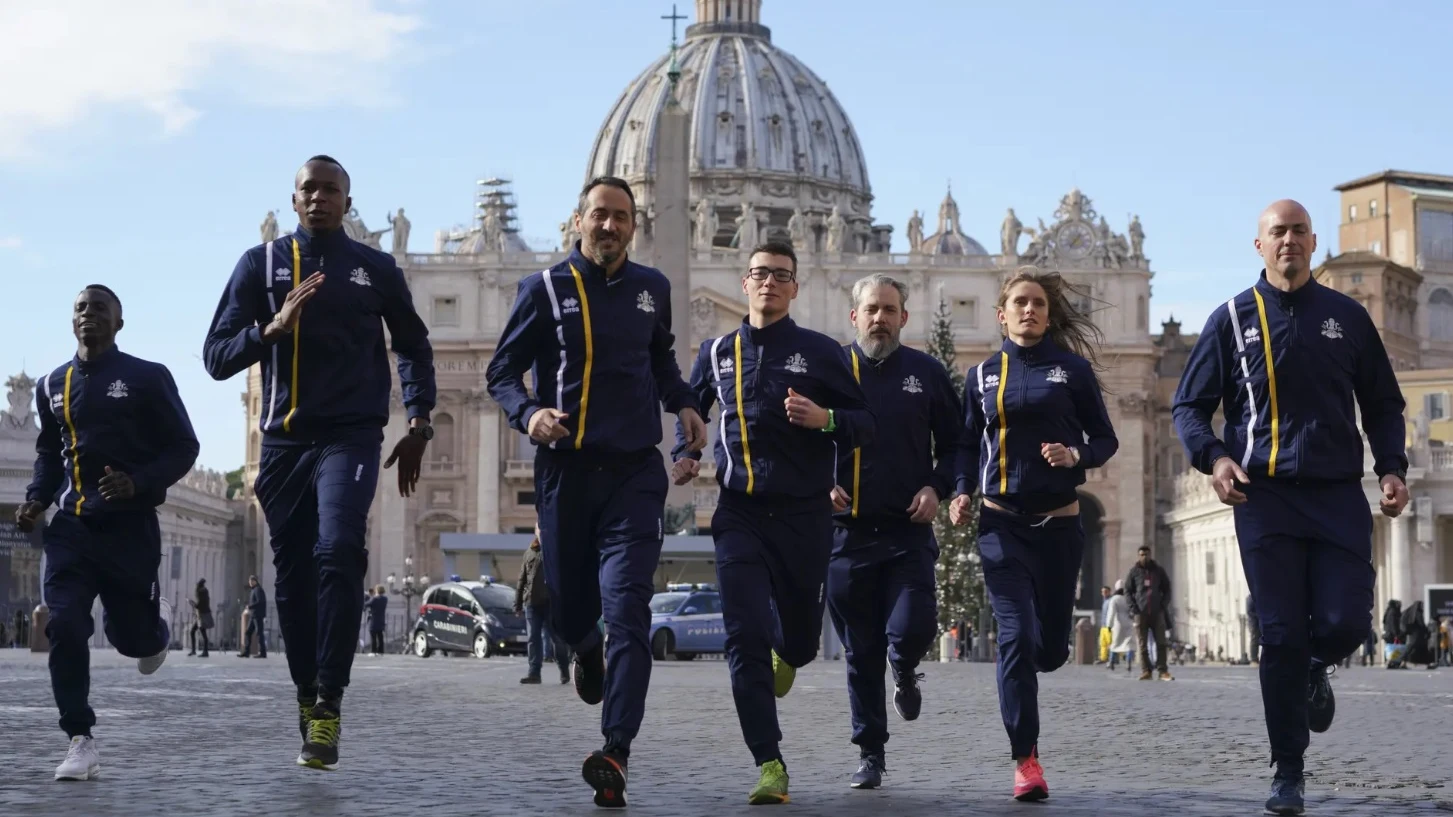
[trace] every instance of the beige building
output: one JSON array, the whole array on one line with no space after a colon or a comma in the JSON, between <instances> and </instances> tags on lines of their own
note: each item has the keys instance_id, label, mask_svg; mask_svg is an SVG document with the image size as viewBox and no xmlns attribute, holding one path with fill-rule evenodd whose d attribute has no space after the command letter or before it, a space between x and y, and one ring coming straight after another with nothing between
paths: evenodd
<instances>
[{"instance_id":1,"label":"beige building","mask_svg":"<svg viewBox=\"0 0 1453 817\"><path fill-rule=\"evenodd\" d=\"M869 273L890 273L909 284L911 318L904 342L922 348L939 294L952 306L961 366L975 365L1001 342L993 309L1005 272L1024 262L1060 270L1080 286L1106 335L1110 410L1122 443L1109 467L1092 472L1083 494L1092 541L1084 567L1085 603L1096 609L1101 578L1124 573L1140 544L1153 538L1157 491L1156 348L1148 328L1151 271L1138 218L1118 234L1079 189L1054 202L1008 202L1025 209L1027 228L1010 209L990 250L969 235L952 194L944 194L927 222L916 211L902 221L908 252L889 252L894 227L874 213L868 163L847 114L822 79L772 40L759 0L725 3L702 1L679 49L656 58L603 112L603 127L583 161L582 178L607 173L623 176L635 187L639 214L633 257L662 266L683 296L673 324L688 361L701 341L731 330L746 312L740 283L750 246L769 236L792 239L800 254L801 293L792 310L796 321L848 342L849 287ZM369 528L370 582L403 573L404 558L413 558L413 572L438 580L452 565L439 539L443 534L524 534L534 526L533 450L524 434L510 428L485 390L484 374L521 278L557 262L575 238L567 220L557 247L530 247L520 238L506 183L486 180L472 229L437 234L432 253L394 246L435 344L440 392L436 428L418 496L400 499L390 471L381 478ZM501 544L502 554L476 544L452 567L463 576L471 567L513 580L516 545ZM717 489L709 466L693 486L673 492L672 506L693 505L701 533L709 526ZM259 374L254 369L247 382L248 484L256 475L258 453ZM254 501L247 512L248 551L259 572L271 573L264 528ZM671 149L672 116L685 116L684 151ZM397 405L384 450L404 428L403 410ZM348 227L357 237L378 241L356 218ZM577 203L561 201L562 218ZM669 181L683 176L678 193Z\"/></svg>"}]
</instances>

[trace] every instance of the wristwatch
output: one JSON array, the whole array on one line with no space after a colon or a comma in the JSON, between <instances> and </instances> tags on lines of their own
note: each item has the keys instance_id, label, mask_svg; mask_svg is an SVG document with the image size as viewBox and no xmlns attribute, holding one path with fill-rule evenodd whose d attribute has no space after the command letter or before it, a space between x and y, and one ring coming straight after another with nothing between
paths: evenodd
<instances>
[{"instance_id":1,"label":"wristwatch","mask_svg":"<svg viewBox=\"0 0 1453 817\"><path fill-rule=\"evenodd\" d=\"M421 437L427 442L432 440L434 436L434 428L430 424L417 427L411 426L408 431L409 435Z\"/></svg>"}]
</instances>

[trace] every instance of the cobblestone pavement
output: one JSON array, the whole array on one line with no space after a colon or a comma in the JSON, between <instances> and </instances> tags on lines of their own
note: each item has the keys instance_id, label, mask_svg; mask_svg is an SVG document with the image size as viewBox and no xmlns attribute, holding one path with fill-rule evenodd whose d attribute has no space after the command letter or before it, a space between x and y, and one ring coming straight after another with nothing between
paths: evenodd
<instances>
[{"instance_id":1,"label":"cobblestone pavement","mask_svg":"<svg viewBox=\"0 0 1453 817\"><path fill-rule=\"evenodd\" d=\"M55 783L51 776L67 745L57 727L43 655L0 649L0 815L268 815L526 815L597 813L579 776L579 760L599 743L599 708L587 707L559 683L521 686L521 659L359 657L344 709L343 767L333 774L300 769L292 691L281 652L261 661L216 653L206 661L174 651L157 676L138 676L133 662L106 651L93 654L93 693L103 777L89 783ZM1096 667L1068 667L1043 678L1042 754L1053 797L1045 805L1019 805L1008 798L1012 775L990 665L927 664L923 716L909 725L892 718L886 787L873 792L848 789L857 751L850 744L842 662L814 662L780 706L794 803L776 810L792 814L1009 815L1041 810L1058 815L1171 814L1181 817L1260 814L1269 779L1254 669L1180 667L1176 683L1145 683ZM1333 815L1453 812L1449 782L1453 744L1453 670L1434 672L1351 668L1334 678L1339 708L1333 731L1314 737L1308 764L1309 814ZM748 813L744 795L756 777L737 725L723 661L657 663L645 726L633 750L629 815L727 815Z\"/></svg>"}]
</instances>

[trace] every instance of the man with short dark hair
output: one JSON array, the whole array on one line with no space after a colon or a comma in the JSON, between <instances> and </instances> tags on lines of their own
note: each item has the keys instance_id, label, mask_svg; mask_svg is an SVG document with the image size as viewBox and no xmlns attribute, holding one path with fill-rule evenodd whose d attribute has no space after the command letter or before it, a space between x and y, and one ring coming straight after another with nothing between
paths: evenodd
<instances>
[{"instance_id":1,"label":"man with short dark hair","mask_svg":"<svg viewBox=\"0 0 1453 817\"><path fill-rule=\"evenodd\" d=\"M1129 572L1125 581L1127 602L1135 626L1141 670L1140 681L1152 680L1152 660L1149 653L1149 637L1155 639L1155 667L1161 681L1174 680L1168 670L1169 640L1169 622L1171 586L1169 576L1162 566L1153 559L1148 545L1138 548L1138 560Z\"/></svg>"},{"instance_id":2,"label":"man with short dark hair","mask_svg":"<svg viewBox=\"0 0 1453 817\"><path fill-rule=\"evenodd\" d=\"M367 520L377 483L383 441L391 413L389 350L395 357L408 424L383 467L398 465L398 490L406 498L416 488L425 447L434 434L428 419L437 395L428 328L415 309L407 282L394 257L349 238L342 221L352 206L350 176L337 160L321 154L310 158L296 174L292 202L300 224L293 233L248 250L239 260L219 302L203 350L207 372L222 381L261 363L263 439L255 491L266 519L276 569L275 598L304 741L297 765L322 770L337 769L342 697L349 682L362 619Z\"/></svg>"},{"instance_id":3,"label":"man with short dark hair","mask_svg":"<svg viewBox=\"0 0 1453 817\"><path fill-rule=\"evenodd\" d=\"M559 669L561 684L571 681L569 666L569 648L558 640L549 626L550 595L544 574L539 527L535 526L535 535L522 556L520 576L516 586L515 612L525 617L527 636L527 675L520 679L521 684L539 684L544 660L549 646Z\"/></svg>"},{"instance_id":4,"label":"man with short dark hair","mask_svg":"<svg viewBox=\"0 0 1453 817\"><path fill-rule=\"evenodd\" d=\"M759 780L747 796L751 805L788 802L788 775L779 746L781 738L775 701L790 692L797 669L815 658L822 631L829 557L833 546L832 491L838 451L872 443L876 421L837 341L799 326L788 315L798 291L796 254L790 244L771 240L753 249L742 284L750 313L737 330L702 343L692 371L691 387L704 410L717 401L721 406L721 431L714 450L720 495L711 525L733 695L745 740L759 770ZM685 485L697 476L701 464L688 427L678 429L672 474L676 484Z\"/></svg>"},{"instance_id":5,"label":"man with short dark hair","mask_svg":"<svg viewBox=\"0 0 1453 817\"><path fill-rule=\"evenodd\" d=\"M1311 266L1317 243L1310 216L1301 204L1284 198L1262 211L1254 244L1264 266L1258 280L1213 311L1189 356L1173 404L1174 427L1195 468L1207 474L1220 501L1233 507L1241 559L1260 626L1261 646L1259 673L1274 776L1266 809L1273 814L1302 814L1304 809L1304 757L1311 733L1329 729L1336 709L1328 673L1359 646L1371 627L1375 575L1372 556L1373 521L1362 483L1366 471L1363 437L1357 426L1357 409L1380 487L1379 510L1386 517L1398 517L1408 503L1405 401L1376 326L1363 304L1314 280ZM1226 419L1220 437L1211 420L1218 407Z\"/></svg>"},{"instance_id":6,"label":"man with short dark hair","mask_svg":"<svg viewBox=\"0 0 1453 817\"><path fill-rule=\"evenodd\" d=\"M574 678L577 695L590 706L604 702L601 720L604 747L585 758L581 774L595 791L595 804L604 807L625 807L629 748L642 723L651 670L650 604L662 543L667 480L660 452L662 407L679 417L693 451L705 446L706 432L692 392L683 381L673 350L670 282L660 271L630 261L626 254L636 226L635 200L628 183L616 177L598 177L585 184L573 225L581 237L565 261L521 280L516 300L486 374L488 388L514 428L529 435L535 447L536 508L554 633L574 650ZM525 388L524 372L532 371L534 396ZM598 624L602 618L611 635L607 645Z\"/></svg>"},{"instance_id":7,"label":"man with short dark hair","mask_svg":"<svg viewBox=\"0 0 1453 817\"><path fill-rule=\"evenodd\" d=\"M876 422L876 437L868 446L837 448L837 484L832 490L835 530L827 584L828 608L845 649L853 741L860 749L859 767L849 781L853 788L873 789L881 785L888 734L884 686L885 669L894 678L894 709L905 722L917 719L923 701L916 669L937 632L935 565L939 549L931 526L940 502L953 491L956 447L962 425L962 403L942 363L926 353L900 345L900 334L908 319L906 285L890 276L874 273L853 286L850 316L857 340L846 348L854 379L860 383Z\"/></svg>"},{"instance_id":8,"label":"man with short dark hair","mask_svg":"<svg viewBox=\"0 0 1453 817\"><path fill-rule=\"evenodd\" d=\"M257 658L267 658L266 632L267 596L256 576L252 574L248 580L249 594L246 606L248 617L247 625L243 634L242 647L237 657L250 657L253 640L255 635L258 651Z\"/></svg>"},{"instance_id":9,"label":"man with short dark hair","mask_svg":"<svg viewBox=\"0 0 1453 817\"><path fill-rule=\"evenodd\" d=\"M125 354L116 348L115 337L124 325L120 299L106 286L90 285L75 298L70 322L79 346L73 360L40 378L35 395L40 424L33 478L15 515L18 528L27 534L44 521L45 510L54 502L59 507L44 531L44 597L48 607L49 669L61 727L71 739L68 755L55 771L56 780L88 780L99 771L99 759L91 733L97 717L87 702L90 684L88 642L93 633L93 603L100 596L107 639L120 654L138 659L138 671L149 676L165 662L170 640L171 604L157 591L162 541L156 508L165 502L168 490L192 469L200 447L173 378L166 367Z\"/></svg>"}]
</instances>

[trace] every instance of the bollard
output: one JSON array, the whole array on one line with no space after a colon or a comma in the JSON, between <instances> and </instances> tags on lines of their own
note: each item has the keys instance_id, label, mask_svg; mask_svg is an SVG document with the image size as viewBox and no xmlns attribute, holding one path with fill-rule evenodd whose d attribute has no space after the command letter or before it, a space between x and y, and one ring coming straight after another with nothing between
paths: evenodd
<instances>
[{"instance_id":1,"label":"bollard","mask_svg":"<svg viewBox=\"0 0 1453 817\"><path fill-rule=\"evenodd\" d=\"M940 642L940 663L949 663L953 661L956 655L957 647L957 641L952 633L945 632L941 637Z\"/></svg>"},{"instance_id":2,"label":"bollard","mask_svg":"<svg viewBox=\"0 0 1453 817\"><path fill-rule=\"evenodd\" d=\"M29 638L30 651L35 652L49 652L49 643L46 629L49 614L47 605L42 601L34 610L32 614Z\"/></svg>"},{"instance_id":3,"label":"bollard","mask_svg":"<svg viewBox=\"0 0 1453 817\"><path fill-rule=\"evenodd\" d=\"M1096 634L1088 618L1079 618L1074 627L1074 663L1082 665L1093 665L1097 653Z\"/></svg>"}]
</instances>

